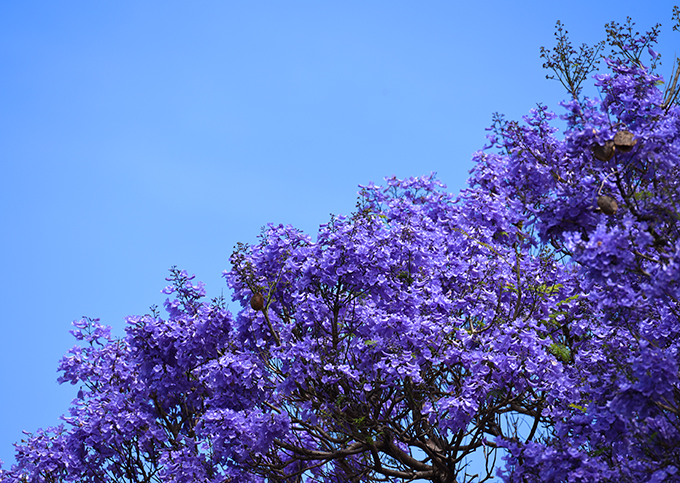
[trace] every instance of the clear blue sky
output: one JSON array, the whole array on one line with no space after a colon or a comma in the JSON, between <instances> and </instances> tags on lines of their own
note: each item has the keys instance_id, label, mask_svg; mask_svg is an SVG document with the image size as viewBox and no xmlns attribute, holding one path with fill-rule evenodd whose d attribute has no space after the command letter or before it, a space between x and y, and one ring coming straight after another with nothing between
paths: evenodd
<instances>
[{"instance_id":1,"label":"clear blue sky","mask_svg":"<svg viewBox=\"0 0 680 483\"><path fill-rule=\"evenodd\" d=\"M57 424L77 390L56 384L58 359L75 343L69 333L71 321L84 315L100 318L122 336L125 315L146 313L151 304L162 305L167 268L176 264L206 282L209 296L229 293L221 276L236 241L253 242L268 222L291 224L312 233L333 214L352 212L358 184L392 175L403 177L433 172L455 192L464 186L472 153L483 146L493 111L518 119L540 101L556 109L564 94L558 82L545 80L538 47L552 46L555 21L564 21L575 44L603 39L605 22L632 16L641 30L660 22L664 25L660 49L666 74L680 43L680 34L671 32L672 1L477 1L341 1L182 2L170 1L34 1L0 2L0 181L2 334L0 343L0 458L8 467L14 460L12 443L22 438L21 432Z\"/></svg>"}]
</instances>

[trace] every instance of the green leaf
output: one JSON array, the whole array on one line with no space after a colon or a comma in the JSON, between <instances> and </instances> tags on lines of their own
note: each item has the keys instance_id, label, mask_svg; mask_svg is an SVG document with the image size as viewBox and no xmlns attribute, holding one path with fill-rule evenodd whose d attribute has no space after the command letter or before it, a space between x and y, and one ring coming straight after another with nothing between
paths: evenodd
<instances>
[{"instance_id":1,"label":"green leaf","mask_svg":"<svg viewBox=\"0 0 680 483\"><path fill-rule=\"evenodd\" d=\"M554 343L549 347L549 352L564 362L571 362L571 353L569 348L562 344Z\"/></svg>"},{"instance_id":2,"label":"green leaf","mask_svg":"<svg viewBox=\"0 0 680 483\"><path fill-rule=\"evenodd\" d=\"M577 294L558 302L557 303L556 305L561 305L565 303L568 303L575 300L579 298L579 294Z\"/></svg>"},{"instance_id":3,"label":"green leaf","mask_svg":"<svg viewBox=\"0 0 680 483\"><path fill-rule=\"evenodd\" d=\"M569 404L569 407L579 410L585 413L586 412L586 408L582 406L575 404L571 403L573 404Z\"/></svg>"},{"instance_id":4,"label":"green leaf","mask_svg":"<svg viewBox=\"0 0 680 483\"><path fill-rule=\"evenodd\" d=\"M638 191L640 192L635 192L633 195L635 199L639 201L648 199L652 197L653 193L649 191Z\"/></svg>"}]
</instances>

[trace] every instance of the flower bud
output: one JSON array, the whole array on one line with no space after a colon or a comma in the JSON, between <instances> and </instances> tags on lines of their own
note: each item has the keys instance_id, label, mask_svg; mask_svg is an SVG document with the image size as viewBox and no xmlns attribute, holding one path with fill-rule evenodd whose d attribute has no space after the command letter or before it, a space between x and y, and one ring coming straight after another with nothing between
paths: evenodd
<instances>
[{"instance_id":1,"label":"flower bud","mask_svg":"<svg viewBox=\"0 0 680 483\"><path fill-rule=\"evenodd\" d=\"M612 197L605 195L599 195L597 198L597 204L601 211L607 215L614 215L618 209L618 205L616 200Z\"/></svg>"},{"instance_id":2,"label":"flower bud","mask_svg":"<svg viewBox=\"0 0 680 483\"><path fill-rule=\"evenodd\" d=\"M253 310L258 311L263 309L264 305L264 297L258 292L253 295L250 301L250 305Z\"/></svg>"}]
</instances>

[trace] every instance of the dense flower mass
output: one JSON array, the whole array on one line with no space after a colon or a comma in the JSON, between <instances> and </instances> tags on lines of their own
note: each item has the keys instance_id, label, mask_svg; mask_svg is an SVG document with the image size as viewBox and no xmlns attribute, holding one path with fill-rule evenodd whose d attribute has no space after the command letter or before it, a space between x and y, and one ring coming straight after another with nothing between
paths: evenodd
<instances>
[{"instance_id":1,"label":"dense flower mass","mask_svg":"<svg viewBox=\"0 0 680 483\"><path fill-rule=\"evenodd\" d=\"M61 380L81 388L61 426L31 433L16 448L16 465L0 474L6 482L333 482L384 481L481 482L498 473L507 482L680 481L680 416L679 343L680 253L679 220L680 112L674 86L663 95L659 77L641 63L641 54L660 57L652 48L658 31L638 36L613 23L607 29L614 52L605 60L610 73L595 76L602 100L580 98L580 85L600 49L582 48L580 62L560 28L555 56L544 49L543 56L573 97L565 104L567 131L558 139L551 112L539 105L521 124L495 118L490 146L477 153L468 188L454 198L433 176L400 180L362 186L354 214L334 217L313 238L290 226L268 225L255 245L237 245L224 276L241 310L230 314L222 299L206 300L203 286L185 271L171 268L164 317L154 307L149 315L128 317L125 337L116 338L95 319L76 320L73 334L80 343L60 361Z\"/></svg>"},{"instance_id":2,"label":"dense flower mass","mask_svg":"<svg viewBox=\"0 0 680 483\"><path fill-rule=\"evenodd\" d=\"M529 224L536 232L540 244L553 246L578 267L583 297L591 304L592 326L572 341L576 372L580 375L581 411L553 423L549 438L542 442L504 442L510 453L505 475L507 481L676 481L680 467L680 382L678 378L679 295L679 203L680 120L675 83L664 93L658 89L662 79L641 63L641 55L659 32L655 30L619 43L626 47L605 60L611 72L594 76L603 100L574 99L566 104L568 128L562 141L555 138L549 122L553 116L541 106L525 119L526 125L498 122L494 141L498 154L482 154L470 183L512 200L521 200ZM609 40L614 46L624 30L612 23Z\"/></svg>"},{"instance_id":3,"label":"dense flower mass","mask_svg":"<svg viewBox=\"0 0 680 483\"><path fill-rule=\"evenodd\" d=\"M18 452L18 465L10 475L35 480L124 481L296 481L301 474L324 481L344 481L374 477L423 478L438 481L468 479L465 456L478 452L490 457L496 450L495 438L518 438L523 434L519 422L535 435L550 419L556 402L570 398L571 376L564 368L572 359L563 337L554 330L563 321L580 317L581 308L571 269L555 262L550 252L536 249L507 208L488 199L484 213L475 206L486 197L471 190L456 203L432 177L400 181L390 178L385 187L363 186L355 215L334 218L320 229L316 242L293 227L269 226L256 246L239 246L232 256L233 269L224 275L243 309L233 318L218 301L204 302L204 291L186 272L172 269L165 320L156 314L128 318L127 337L116 341L97 321L77 321L74 335L88 345L74 348L61 362L62 379L83 387L62 427L50 433L37 433ZM57 456L46 466L45 452Z\"/></svg>"}]
</instances>

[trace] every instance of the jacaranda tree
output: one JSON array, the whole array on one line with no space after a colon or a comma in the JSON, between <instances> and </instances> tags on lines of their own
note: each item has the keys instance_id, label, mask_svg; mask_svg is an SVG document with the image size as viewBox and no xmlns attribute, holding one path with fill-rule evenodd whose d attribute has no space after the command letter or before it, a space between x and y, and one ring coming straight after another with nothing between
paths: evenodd
<instances>
[{"instance_id":1,"label":"jacaranda tree","mask_svg":"<svg viewBox=\"0 0 680 483\"><path fill-rule=\"evenodd\" d=\"M6 482L358 482L383 481L482 482L500 472L505 481L680 481L679 281L680 275L679 203L680 115L677 66L667 85L655 72L657 27L641 36L628 25L608 24L608 73L594 76L601 100L582 97L582 84L595 69L605 43L574 50L559 23L556 48L542 51L546 66L567 88L566 132L557 138L553 114L540 104L521 124L495 116L490 145L478 153L468 188L454 197L432 176L362 186L355 212L321 226L315 239L289 226L268 225L255 245L237 245L225 277L241 310L229 313L222 299L206 300L203 287L184 271L171 268L164 316L155 307L147 315L128 317L125 337L117 338L95 319L76 320L73 335L81 342L61 360L61 379L80 388L62 425L28 434L16 447L17 464L0 474Z\"/></svg>"}]
</instances>

